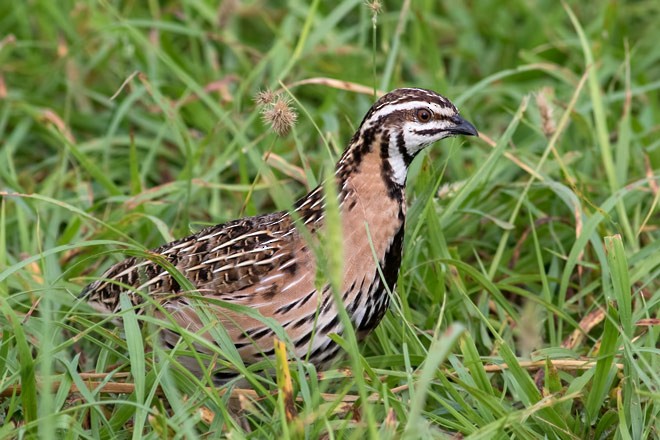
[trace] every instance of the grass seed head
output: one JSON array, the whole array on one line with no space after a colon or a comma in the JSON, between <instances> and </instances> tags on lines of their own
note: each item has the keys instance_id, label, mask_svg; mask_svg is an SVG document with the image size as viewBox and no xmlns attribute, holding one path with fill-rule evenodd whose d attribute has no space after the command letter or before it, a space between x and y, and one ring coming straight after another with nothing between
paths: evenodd
<instances>
[{"instance_id":1,"label":"grass seed head","mask_svg":"<svg viewBox=\"0 0 660 440\"><path fill-rule=\"evenodd\" d=\"M265 106L262 110L262 117L265 123L271 126L278 136L285 136L295 124L298 116L295 110L291 106L291 101L287 98L281 96L277 96L272 104Z\"/></svg>"}]
</instances>

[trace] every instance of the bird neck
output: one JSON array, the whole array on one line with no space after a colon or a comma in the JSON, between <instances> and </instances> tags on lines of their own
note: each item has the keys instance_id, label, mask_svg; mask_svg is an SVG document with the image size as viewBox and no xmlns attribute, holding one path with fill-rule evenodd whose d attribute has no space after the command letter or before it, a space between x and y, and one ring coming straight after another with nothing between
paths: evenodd
<instances>
[{"instance_id":1,"label":"bird neck","mask_svg":"<svg viewBox=\"0 0 660 440\"><path fill-rule=\"evenodd\" d=\"M337 164L335 175L337 179L341 196L349 196L345 192L350 190L349 182L367 180L380 180L385 188L377 196L384 194L393 199L403 201L405 193L405 186L408 168L413 157L407 154L403 134L399 132L385 130L377 126L371 127L362 127L353 137L350 143ZM367 194L357 194L362 197Z\"/></svg>"},{"instance_id":2,"label":"bird neck","mask_svg":"<svg viewBox=\"0 0 660 440\"><path fill-rule=\"evenodd\" d=\"M344 218L360 217L359 224L365 221L369 223L381 221L383 217L383 210L387 209L393 222L402 223L405 217L405 185L408 166L413 157L404 155L403 135L374 127L359 130L355 135L337 163L335 175L337 185L340 211ZM323 188L319 186L296 203L295 207L305 224L313 228L324 217L325 199Z\"/></svg>"},{"instance_id":3,"label":"bird neck","mask_svg":"<svg viewBox=\"0 0 660 440\"><path fill-rule=\"evenodd\" d=\"M392 162L391 136L384 132L374 131L355 136L337 164L336 175L344 254L344 277L345 289L353 282L362 283L357 277L364 272L372 273L374 262L373 258L364 258L373 254L382 268L387 283L390 287L394 285L400 264L406 209L404 185L405 175L396 180L396 172ZM325 224L325 193L320 185L296 204L296 210L303 222L312 233ZM403 171L407 171L407 163L403 161L405 167Z\"/></svg>"},{"instance_id":4,"label":"bird neck","mask_svg":"<svg viewBox=\"0 0 660 440\"><path fill-rule=\"evenodd\" d=\"M374 264L374 258L381 268L387 285L392 289L395 284L401 262L402 247L406 208L404 185L405 175L397 182L391 160L388 133L377 133L370 143L353 142L337 166L337 173L344 254L344 286L347 290L353 282L361 284L360 276L364 273L373 273L374 280L379 277ZM385 289L377 290L376 297L383 293ZM368 331L371 327L368 325L362 329Z\"/></svg>"},{"instance_id":5,"label":"bird neck","mask_svg":"<svg viewBox=\"0 0 660 440\"><path fill-rule=\"evenodd\" d=\"M377 230L385 234L382 239L385 243L390 240L389 235L395 233L403 226L406 211L405 196L405 175L407 171L407 162L399 161L402 167L396 168L396 162L392 162L392 135L386 130L375 128L359 130L337 164L336 175L339 193L340 210L345 227L368 224L372 233Z\"/></svg>"}]
</instances>

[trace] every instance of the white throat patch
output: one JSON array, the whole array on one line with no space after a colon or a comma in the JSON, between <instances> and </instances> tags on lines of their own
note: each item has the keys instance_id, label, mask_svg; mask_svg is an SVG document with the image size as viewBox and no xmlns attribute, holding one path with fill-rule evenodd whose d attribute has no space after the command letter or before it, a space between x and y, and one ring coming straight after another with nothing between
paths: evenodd
<instances>
[{"instance_id":1,"label":"white throat patch","mask_svg":"<svg viewBox=\"0 0 660 440\"><path fill-rule=\"evenodd\" d=\"M388 160L393 172L392 178L394 182L402 186L405 185L407 174L407 166L404 158L398 148L396 134L393 132L389 140Z\"/></svg>"}]
</instances>

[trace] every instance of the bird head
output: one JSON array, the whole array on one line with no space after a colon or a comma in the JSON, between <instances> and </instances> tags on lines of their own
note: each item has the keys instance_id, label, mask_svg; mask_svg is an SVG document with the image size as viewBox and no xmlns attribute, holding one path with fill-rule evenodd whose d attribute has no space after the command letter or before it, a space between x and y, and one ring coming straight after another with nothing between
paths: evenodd
<instances>
[{"instance_id":1,"label":"bird head","mask_svg":"<svg viewBox=\"0 0 660 440\"><path fill-rule=\"evenodd\" d=\"M381 157L387 161L392 170L392 180L402 186L405 182L408 167L416 155L425 147L444 138L459 135L478 136L478 130L460 115L456 107L446 98L430 90L414 88L400 88L384 95L369 109L355 138L367 142L379 135L381 140Z\"/></svg>"}]
</instances>

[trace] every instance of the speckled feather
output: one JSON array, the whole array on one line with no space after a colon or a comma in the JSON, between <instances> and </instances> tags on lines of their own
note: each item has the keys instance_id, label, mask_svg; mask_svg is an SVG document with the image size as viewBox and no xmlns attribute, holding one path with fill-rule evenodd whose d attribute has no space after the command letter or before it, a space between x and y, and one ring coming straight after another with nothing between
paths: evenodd
<instances>
[{"instance_id":1,"label":"speckled feather","mask_svg":"<svg viewBox=\"0 0 660 440\"><path fill-rule=\"evenodd\" d=\"M316 257L312 249L318 243L307 243L304 237L317 237L324 229L324 196L320 186L298 201L295 206L295 215L281 212L246 218L206 228L191 236L164 245L152 251L165 258L196 286L198 292L184 292L174 278L156 263L135 257L129 258L113 266L81 293L96 309L115 313L119 308L119 295L125 291L136 305L142 303L142 296L133 292L138 290L162 299L163 307L183 326L192 331L201 331L203 325L189 301L187 293L192 293L250 307L280 322L292 341L297 354L322 367L338 355L338 347L330 340L329 334L343 332L328 283L316 290ZM381 320L390 304L385 283L390 290L394 289L400 267L406 207L404 185L408 165L423 147L442 138L458 134L477 135L474 127L459 116L455 107L446 99L431 91L420 89L398 89L384 96L372 106L337 165L336 173L343 235L343 257L342 300L360 337L366 336ZM273 332L258 320L213 305L214 314L227 331L243 359L249 363L273 354ZM173 348L180 336L168 330L162 330L162 341ZM432 115L429 121L420 120L423 109ZM199 365L191 361L186 364L199 373ZM384 276L384 281L377 270L379 265ZM308 228L303 235L298 227Z\"/></svg>"}]
</instances>

